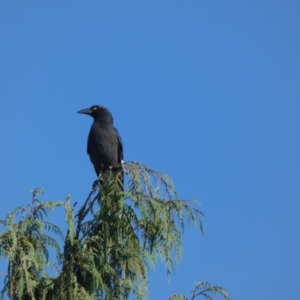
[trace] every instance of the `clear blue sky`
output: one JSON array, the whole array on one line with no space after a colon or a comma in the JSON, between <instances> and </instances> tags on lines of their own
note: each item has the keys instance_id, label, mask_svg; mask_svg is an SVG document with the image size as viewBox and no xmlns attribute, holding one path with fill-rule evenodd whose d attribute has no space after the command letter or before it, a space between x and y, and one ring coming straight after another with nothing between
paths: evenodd
<instances>
[{"instance_id":1,"label":"clear blue sky","mask_svg":"<svg viewBox=\"0 0 300 300\"><path fill-rule=\"evenodd\" d=\"M86 138L93 119L76 114L77 110L96 104L106 106L114 114L115 124L123 138L126 160L138 161L168 174L173 178L181 198L194 198L200 200L206 217L204 221L206 233L203 237L193 227L187 230L184 239L184 257L170 283L161 263L150 276L150 300L167 299L172 293L179 292L189 296L194 281L207 281L225 287L234 300L273 299L298 299L300 292L300 220L299 216L300 204L300 7L299 1L47 1L13 1L3 0L0 4L0 120L1 142L0 171L1 193L1 219L14 207L30 202L29 190L38 186L45 188L44 200L63 200L70 193L75 201L83 202L95 177L93 168L86 153Z\"/></svg>"}]
</instances>

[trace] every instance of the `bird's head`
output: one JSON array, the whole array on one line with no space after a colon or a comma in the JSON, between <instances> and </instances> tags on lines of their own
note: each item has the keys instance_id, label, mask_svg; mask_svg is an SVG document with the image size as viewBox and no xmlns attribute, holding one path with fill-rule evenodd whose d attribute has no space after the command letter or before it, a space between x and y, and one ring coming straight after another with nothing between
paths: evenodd
<instances>
[{"instance_id":1,"label":"bird's head","mask_svg":"<svg viewBox=\"0 0 300 300\"><path fill-rule=\"evenodd\" d=\"M104 107L96 105L94 105L89 108L80 110L77 113L90 115L91 116L96 120L102 122L113 123L113 119L112 115L109 110Z\"/></svg>"}]
</instances>

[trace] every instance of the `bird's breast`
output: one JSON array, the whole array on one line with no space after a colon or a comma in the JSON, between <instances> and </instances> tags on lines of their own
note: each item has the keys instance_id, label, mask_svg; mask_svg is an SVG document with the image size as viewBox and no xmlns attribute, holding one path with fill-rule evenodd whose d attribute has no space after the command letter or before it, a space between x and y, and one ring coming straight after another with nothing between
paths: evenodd
<instances>
[{"instance_id":1,"label":"bird's breast","mask_svg":"<svg viewBox=\"0 0 300 300\"><path fill-rule=\"evenodd\" d=\"M96 169L103 172L111 166L118 163L118 140L113 127L108 127L96 125L96 126L93 125L89 134L88 143L90 158Z\"/></svg>"}]
</instances>

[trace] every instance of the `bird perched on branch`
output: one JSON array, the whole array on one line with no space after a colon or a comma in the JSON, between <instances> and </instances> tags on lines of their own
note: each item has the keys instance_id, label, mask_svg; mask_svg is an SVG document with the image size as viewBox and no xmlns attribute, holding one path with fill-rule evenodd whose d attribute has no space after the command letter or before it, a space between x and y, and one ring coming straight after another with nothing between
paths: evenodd
<instances>
[{"instance_id":1,"label":"bird perched on branch","mask_svg":"<svg viewBox=\"0 0 300 300\"><path fill-rule=\"evenodd\" d=\"M121 138L118 131L113 125L113 117L110 111L106 107L95 105L89 108L80 110L77 113L90 115L94 120L89 133L87 147L87 152L93 165L97 175L101 183L103 183L103 179L102 177L105 171L117 164L123 163L123 146Z\"/></svg>"}]
</instances>

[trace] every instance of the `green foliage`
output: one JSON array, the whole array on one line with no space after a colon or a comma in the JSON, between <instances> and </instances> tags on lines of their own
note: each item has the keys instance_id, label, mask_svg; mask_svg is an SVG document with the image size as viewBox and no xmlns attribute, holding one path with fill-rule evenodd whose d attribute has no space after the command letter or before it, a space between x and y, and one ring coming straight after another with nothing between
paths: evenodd
<instances>
[{"instance_id":1,"label":"green foliage","mask_svg":"<svg viewBox=\"0 0 300 300\"><path fill-rule=\"evenodd\" d=\"M226 291L224 288L217 286L212 286L210 283L206 282L198 282L194 284L197 285L193 291L193 293L191 299L192 300L196 299L198 296L202 296L206 300L213 300L212 294L213 295L219 294L226 300L230 300ZM187 300L189 299L179 294L175 294L171 296L169 300Z\"/></svg>"},{"instance_id":2,"label":"green foliage","mask_svg":"<svg viewBox=\"0 0 300 300\"><path fill-rule=\"evenodd\" d=\"M82 300L86 299L113 300L127 299L131 293L138 300L147 299L147 273L158 259L165 261L167 273L171 274L174 269L174 260L181 259L182 235L185 224L191 222L199 227L203 233L202 219L203 213L193 206L195 202L188 200L180 200L170 179L165 175L154 171L140 164L131 162L118 166L104 174L104 184L100 187L94 184L93 188L88 197L76 214L74 214L75 204L72 207L69 195L65 202L39 202L38 197L42 190L37 189L32 192L32 203L24 207L19 207L7 215L6 219L0 221L5 230L0 234L0 256L8 261L8 269L1 294L3 299L6 294L10 299L19 300L27 299L48 300ZM45 220L49 211L64 206L68 231L65 236L56 225ZM56 254L56 263L49 263L49 250ZM127 175L125 193L122 188L123 171Z\"/></svg>"},{"instance_id":3,"label":"green foliage","mask_svg":"<svg viewBox=\"0 0 300 300\"><path fill-rule=\"evenodd\" d=\"M56 252L56 256L59 261L60 257L60 250L59 243L50 235L43 233L43 230L54 233L63 239L63 234L59 228L53 224L43 220L48 211L65 204L61 202L40 202L36 197L42 192L40 189L32 190L32 203L24 207L18 207L8 214L5 220L1 220L1 224L7 229L0 234L0 256L6 258L8 262L8 271L5 279L4 286L1 292L2 298L6 294L12 299L39 299L38 294L42 286L50 280L44 269L48 267L49 249L51 248Z\"/></svg>"}]
</instances>

